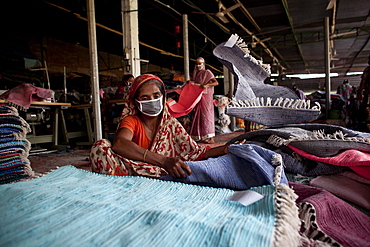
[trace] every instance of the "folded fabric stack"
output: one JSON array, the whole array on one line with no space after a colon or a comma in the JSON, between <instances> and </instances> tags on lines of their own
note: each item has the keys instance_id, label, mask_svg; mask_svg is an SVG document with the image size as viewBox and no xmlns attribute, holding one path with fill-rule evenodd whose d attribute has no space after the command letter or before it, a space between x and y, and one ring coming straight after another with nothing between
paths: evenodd
<instances>
[{"instance_id":1,"label":"folded fabric stack","mask_svg":"<svg viewBox=\"0 0 370 247\"><path fill-rule=\"evenodd\" d=\"M359 132L339 126L313 123L309 124L289 124L284 126L267 128L245 133L233 138L229 143L245 140L245 145L253 144L275 152L281 155L285 172L291 187L298 196L297 204L300 209L301 229L302 235L308 237L300 246L322 246L311 242L315 240L324 242L330 246L369 246L370 240L370 199L369 195L370 183L370 133Z\"/></svg>"},{"instance_id":2,"label":"folded fabric stack","mask_svg":"<svg viewBox=\"0 0 370 247\"><path fill-rule=\"evenodd\" d=\"M28 159L28 156L31 144L26 138L27 133L31 131L31 130L28 124L23 118L19 116L17 109L5 104L1 104L0 107L0 184L11 183L34 175Z\"/></svg>"},{"instance_id":3,"label":"folded fabric stack","mask_svg":"<svg viewBox=\"0 0 370 247\"><path fill-rule=\"evenodd\" d=\"M282 155L286 173L287 172L309 176L332 175L351 170L366 179L370 179L370 133L358 132L344 127L324 124L310 124L290 124L283 127L273 127L246 133L239 136L229 141L229 143L233 143L237 141L246 140L245 144L255 144L271 150Z\"/></svg>"}]
</instances>

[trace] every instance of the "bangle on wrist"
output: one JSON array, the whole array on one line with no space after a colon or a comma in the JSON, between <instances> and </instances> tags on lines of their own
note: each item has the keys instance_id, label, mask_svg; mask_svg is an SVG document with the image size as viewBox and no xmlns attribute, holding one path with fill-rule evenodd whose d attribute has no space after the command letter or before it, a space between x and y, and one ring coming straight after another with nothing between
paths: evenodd
<instances>
[{"instance_id":1,"label":"bangle on wrist","mask_svg":"<svg viewBox=\"0 0 370 247\"><path fill-rule=\"evenodd\" d=\"M146 162L146 157L148 150L149 149L146 149L143 155L143 161Z\"/></svg>"}]
</instances>

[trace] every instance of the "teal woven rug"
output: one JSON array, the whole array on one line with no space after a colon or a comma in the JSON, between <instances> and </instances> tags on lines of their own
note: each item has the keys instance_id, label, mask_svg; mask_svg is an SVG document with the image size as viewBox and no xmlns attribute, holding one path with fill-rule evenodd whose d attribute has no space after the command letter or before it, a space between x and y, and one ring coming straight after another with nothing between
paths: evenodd
<instances>
[{"instance_id":1,"label":"teal woven rug","mask_svg":"<svg viewBox=\"0 0 370 247\"><path fill-rule=\"evenodd\" d=\"M265 195L263 199L247 207L226 198L233 194L233 190L212 188L141 177L119 177L102 175L78 169L72 166L64 166L40 178L11 184L0 185L1 202L0 231L0 246L141 246L268 246L297 246L299 222L294 202L295 198L288 187L271 185L251 189Z\"/></svg>"}]
</instances>

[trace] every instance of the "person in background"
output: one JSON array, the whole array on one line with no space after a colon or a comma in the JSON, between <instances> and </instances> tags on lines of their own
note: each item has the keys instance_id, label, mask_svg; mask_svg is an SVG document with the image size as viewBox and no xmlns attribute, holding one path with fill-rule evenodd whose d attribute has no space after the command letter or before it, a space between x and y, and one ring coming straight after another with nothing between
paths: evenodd
<instances>
[{"instance_id":1,"label":"person in background","mask_svg":"<svg viewBox=\"0 0 370 247\"><path fill-rule=\"evenodd\" d=\"M126 95L131 85L134 80L134 76L131 74L124 74L122 78L122 83L118 88L115 93L115 99L123 99Z\"/></svg>"},{"instance_id":2,"label":"person in background","mask_svg":"<svg viewBox=\"0 0 370 247\"><path fill-rule=\"evenodd\" d=\"M128 93L112 146L108 140L104 139L98 141L92 146L90 154L90 160L92 167L92 171L104 174L122 176L136 176L159 177L168 174L175 178L184 178L192 173L191 168L183 161L194 161L222 155L228 153L228 144L213 148L198 145L189 135L178 121L168 111L165 101L166 96L164 83L157 76L149 74L143 74L135 79Z\"/></svg>"},{"instance_id":3,"label":"person in background","mask_svg":"<svg viewBox=\"0 0 370 247\"><path fill-rule=\"evenodd\" d=\"M337 89L337 94L340 94L344 99L347 105L352 94L353 89L351 84L350 86L350 84L348 79L344 79L344 80L341 86L340 84Z\"/></svg>"},{"instance_id":4,"label":"person in background","mask_svg":"<svg viewBox=\"0 0 370 247\"><path fill-rule=\"evenodd\" d=\"M366 122L369 117L369 112L368 114L367 108L369 107L369 103L370 83L370 56L369 54L368 61L369 66L366 67L361 77L361 81L357 94L357 98L359 102L360 106L359 115L360 119L359 120L360 127L360 131L370 131L369 127L367 125L366 127Z\"/></svg>"},{"instance_id":5,"label":"person in background","mask_svg":"<svg viewBox=\"0 0 370 247\"><path fill-rule=\"evenodd\" d=\"M368 96L370 92L370 56L369 54L368 61L369 66L366 67L361 77L361 81L357 94L357 99L360 101L361 105L369 103L368 102Z\"/></svg>"},{"instance_id":6,"label":"person in background","mask_svg":"<svg viewBox=\"0 0 370 247\"><path fill-rule=\"evenodd\" d=\"M337 89L337 94L341 95L343 98L345 103L344 106L345 120L344 118L345 124L345 126L350 126L352 125L352 121L350 109L351 105L350 107L351 102L350 99L353 94L353 88L350 84L348 79L344 79L344 80L341 86L340 84Z\"/></svg>"},{"instance_id":7,"label":"person in background","mask_svg":"<svg viewBox=\"0 0 370 247\"><path fill-rule=\"evenodd\" d=\"M306 98L306 96L302 90L301 91L295 83L293 86L293 90L297 96L301 99L305 100Z\"/></svg>"},{"instance_id":8,"label":"person in background","mask_svg":"<svg viewBox=\"0 0 370 247\"><path fill-rule=\"evenodd\" d=\"M206 64L204 58L201 57L197 58L193 73L193 77L192 80L203 88L206 88L202 95L202 98L194 108L193 117L190 133L191 137L196 141L201 141L209 144L214 143L215 130L214 109L213 99L214 87L218 85L218 82L211 71L205 68Z\"/></svg>"},{"instance_id":9,"label":"person in background","mask_svg":"<svg viewBox=\"0 0 370 247\"><path fill-rule=\"evenodd\" d=\"M350 123L347 127L352 129L357 130L359 126L358 127L359 111L359 102L357 99L357 88L356 86L352 86L352 92L349 101L348 113L349 115Z\"/></svg>"}]
</instances>

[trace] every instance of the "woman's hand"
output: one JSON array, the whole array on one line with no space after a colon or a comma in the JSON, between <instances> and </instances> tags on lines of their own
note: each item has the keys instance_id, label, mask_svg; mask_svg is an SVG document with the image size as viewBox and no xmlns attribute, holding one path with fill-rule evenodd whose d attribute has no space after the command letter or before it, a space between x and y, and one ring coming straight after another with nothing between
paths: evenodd
<instances>
[{"instance_id":1,"label":"woman's hand","mask_svg":"<svg viewBox=\"0 0 370 247\"><path fill-rule=\"evenodd\" d=\"M225 144L224 147L224 152L225 154L229 153L228 148L231 144L243 144L247 141L244 139L241 141L237 141L234 143Z\"/></svg>"},{"instance_id":2,"label":"woman's hand","mask_svg":"<svg viewBox=\"0 0 370 247\"><path fill-rule=\"evenodd\" d=\"M190 174L191 176L192 172L189 166L183 161L179 158L174 158L166 157L162 166L172 177L177 178L186 178L188 173L189 176Z\"/></svg>"}]
</instances>

